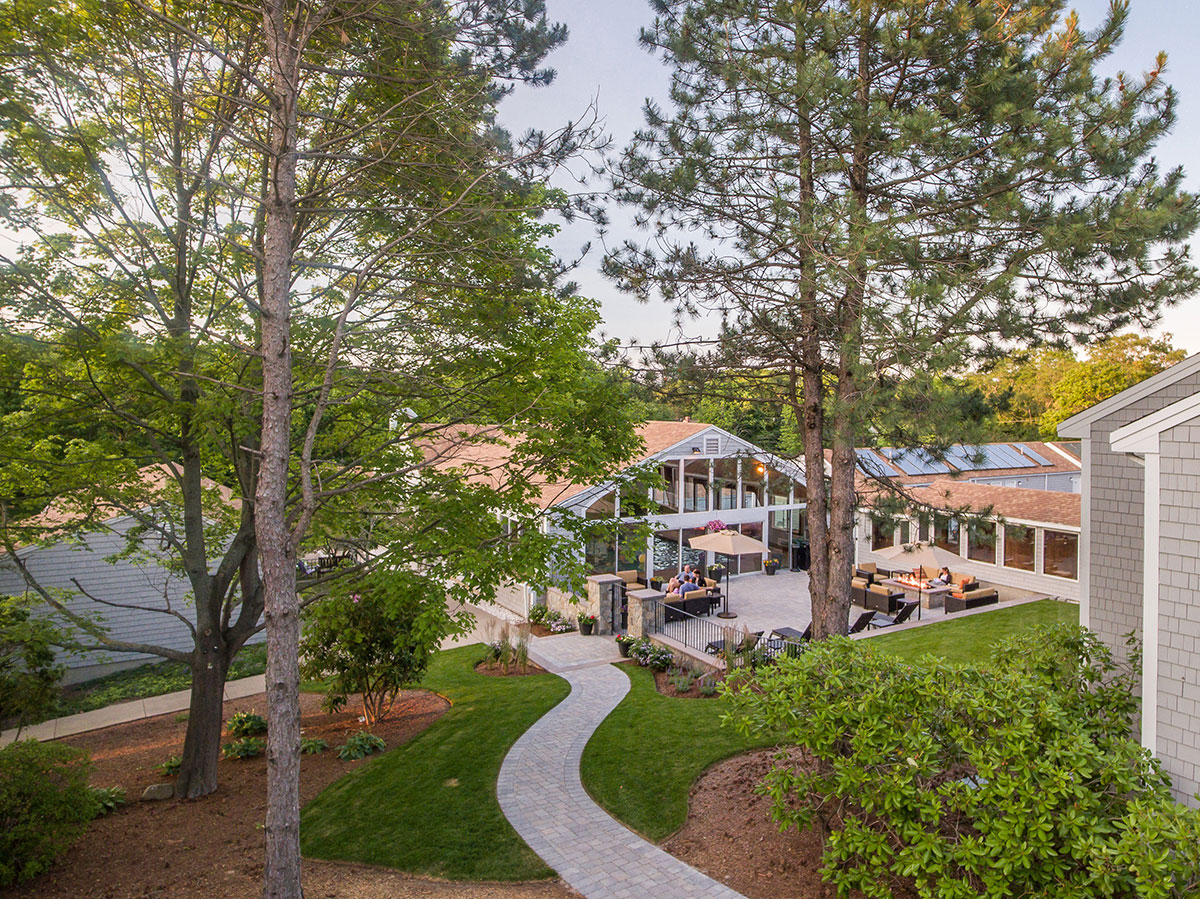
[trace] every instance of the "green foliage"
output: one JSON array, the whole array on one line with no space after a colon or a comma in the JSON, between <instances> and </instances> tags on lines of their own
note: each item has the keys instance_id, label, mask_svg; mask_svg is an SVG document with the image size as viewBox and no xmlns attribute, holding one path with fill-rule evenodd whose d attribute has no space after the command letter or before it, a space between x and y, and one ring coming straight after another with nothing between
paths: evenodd
<instances>
[{"instance_id":1,"label":"green foliage","mask_svg":"<svg viewBox=\"0 0 1200 899\"><path fill-rule=\"evenodd\" d=\"M181 756L176 755L169 757L163 762L156 766L157 770L164 776L169 777L173 777L178 774L182 764L182 760Z\"/></svg>"},{"instance_id":2,"label":"green foliage","mask_svg":"<svg viewBox=\"0 0 1200 899\"><path fill-rule=\"evenodd\" d=\"M223 747L223 754L225 758L243 760L255 757L262 754L266 748L266 741L259 737L245 737L230 743L226 743Z\"/></svg>"},{"instance_id":3,"label":"green foliage","mask_svg":"<svg viewBox=\"0 0 1200 899\"><path fill-rule=\"evenodd\" d=\"M534 625L544 624L549 609L544 605L535 605L531 607L528 618L529 623Z\"/></svg>"},{"instance_id":4,"label":"green foliage","mask_svg":"<svg viewBox=\"0 0 1200 899\"><path fill-rule=\"evenodd\" d=\"M700 694L705 697L711 697L716 695L718 691L717 681L713 675L704 675L699 678L698 687Z\"/></svg>"},{"instance_id":5,"label":"green foliage","mask_svg":"<svg viewBox=\"0 0 1200 899\"><path fill-rule=\"evenodd\" d=\"M48 869L53 861L83 832L88 821L95 817L100 803L87 784L91 763L83 751L55 742L18 741L0 749L0 886L27 880Z\"/></svg>"},{"instance_id":6,"label":"green foliage","mask_svg":"<svg viewBox=\"0 0 1200 899\"><path fill-rule=\"evenodd\" d=\"M477 645L437 653L423 683L449 701L449 708L426 732L335 782L302 810L301 839L303 856L382 865L412 873L456 880L528 880L552 877L554 873L518 836L500 810L495 788L501 763L516 739L570 691L563 679L546 674L512 678L488 677L473 671L480 654Z\"/></svg>"},{"instance_id":7,"label":"green foliage","mask_svg":"<svg viewBox=\"0 0 1200 899\"><path fill-rule=\"evenodd\" d=\"M366 731L359 731L348 738L347 742L338 748L338 758L344 760L357 760L378 752L382 752L386 747L385 741L381 738Z\"/></svg>"},{"instance_id":8,"label":"green foliage","mask_svg":"<svg viewBox=\"0 0 1200 899\"><path fill-rule=\"evenodd\" d=\"M253 711L244 711L234 714L226 725L226 732L233 737L247 737L261 735L267 733L267 720Z\"/></svg>"},{"instance_id":9,"label":"green foliage","mask_svg":"<svg viewBox=\"0 0 1200 899\"><path fill-rule=\"evenodd\" d=\"M119 785L109 787L89 787L98 807L97 807L96 817L103 817L127 802L125 789Z\"/></svg>"},{"instance_id":10,"label":"green foliage","mask_svg":"<svg viewBox=\"0 0 1200 899\"><path fill-rule=\"evenodd\" d=\"M629 656L644 667L648 667L656 671L665 671L673 664L674 658L673 653L665 647L652 642L649 637L643 637L630 643Z\"/></svg>"},{"instance_id":11,"label":"green foliage","mask_svg":"<svg viewBox=\"0 0 1200 899\"><path fill-rule=\"evenodd\" d=\"M731 680L732 722L743 735L761 735L807 751L804 763L784 750L762 788L773 799L773 814L782 826L806 827L815 820L828 832L821 874L841 891L859 890L868 897L891 897L898 881L912 880L922 898L957 899L979 896L1132 897L1188 865L1189 856L1163 844L1143 848L1137 859L1143 870L1123 869L1111 860L1134 843L1126 832L1139 809L1172 806L1165 778L1151 756L1131 736L1133 670L1120 668L1095 636L1077 627L1039 628L1004 643L985 667L949 666L927 656L912 667L874 650L868 641L837 639L818 642L800 657ZM1195 827L1170 820L1171 833Z\"/></svg>"},{"instance_id":12,"label":"green foliage","mask_svg":"<svg viewBox=\"0 0 1200 899\"><path fill-rule=\"evenodd\" d=\"M681 693L689 693L695 680L695 674L687 669L681 669L670 677L670 682L675 689Z\"/></svg>"},{"instance_id":13,"label":"green foliage","mask_svg":"<svg viewBox=\"0 0 1200 899\"><path fill-rule=\"evenodd\" d=\"M339 583L333 595L308 609L301 642L302 676L311 680L323 679L328 688L323 704L330 712L342 708L351 694L362 693L363 712L368 726L385 716L402 686L419 682L433 654L446 636L466 630L467 614L450 615L446 592L439 582L403 569L379 568L352 583Z\"/></svg>"},{"instance_id":14,"label":"green foliage","mask_svg":"<svg viewBox=\"0 0 1200 899\"><path fill-rule=\"evenodd\" d=\"M19 728L47 717L55 706L58 695L58 685L65 673L65 667L56 662L54 645L72 644L67 635L51 620L44 616L33 615L31 601L22 597L0 596L0 719L7 727L11 721Z\"/></svg>"},{"instance_id":15,"label":"green foliage","mask_svg":"<svg viewBox=\"0 0 1200 899\"><path fill-rule=\"evenodd\" d=\"M328 747L327 741L321 738L302 737L300 746L302 754L312 755L319 754L325 751Z\"/></svg>"}]
</instances>

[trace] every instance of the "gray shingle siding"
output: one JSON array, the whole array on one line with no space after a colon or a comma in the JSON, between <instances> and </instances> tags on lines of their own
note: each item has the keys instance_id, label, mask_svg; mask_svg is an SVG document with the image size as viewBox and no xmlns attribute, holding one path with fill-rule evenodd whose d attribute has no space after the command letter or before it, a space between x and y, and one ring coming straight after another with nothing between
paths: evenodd
<instances>
[{"instance_id":1,"label":"gray shingle siding","mask_svg":"<svg viewBox=\"0 0 1200 899\"><path fill-rule=\"evenodd\" d=\"M1200 440L1200 417L1160 434L1160 534L1158 716L1157 753L1172 780L1178 798L1188 802L1200 789L1200 570L1200 461L1196 460Z\"/></svg>"},{"instance_id":2,"label":"gray shingle siding","mask_svg":"<svg viewBox=\"0 0 1200 899\"><path fill-rule=\"evenodd\" d=\"M194 645L190 628L177 618L165 612L168 604L193 623L195 619L190 587L186 578L174 574L153 561L120 559L111 561L106 558L124 549L125 541L122 536L129 523L119 521L111 523L113 532L91 532L78 542L61 542L22 551L23 560L33 575L46 587L72 592L66 604L71 610L101 620L112 638L190 652ZM160 657L146 654L109 651L93 651L78 656L63 656L62 660L73 670L69 680L77 680L87 676L86 669L133 661L161 661ZM10 562L0 560L0 594L8 595L25 593L25 583ZM87 592L106 601L142 606L161 611L109 607L95 602L80 593L74 581ZM47 606L45 614L54 614Z\"/></svg>"}]
</instances>

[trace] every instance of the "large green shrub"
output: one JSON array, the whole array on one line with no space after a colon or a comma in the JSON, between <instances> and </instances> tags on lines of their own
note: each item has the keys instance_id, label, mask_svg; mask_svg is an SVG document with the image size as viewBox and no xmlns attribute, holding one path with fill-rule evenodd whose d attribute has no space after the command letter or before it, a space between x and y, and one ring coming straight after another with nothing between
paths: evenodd
<instances>
[{"instance_id":1,"label":"large green shrub","mask_svg":"<svg viewBox=\"0 0 1200 899\"><path fill-rule=\"evenodd\" d=\"M301 644L302 674L306 679L323 681L327 688L324 705L331 712L343 707L352 693L362 694L363 715L369 726L385 716L401 687L419 680L444 637L465 627L465 618L448 613L445 589L438 584L407 571L384 568L371 572L351 585L340 585L337 593L311 606L306 614Z\"/></svg>"},{"instance_id":2,"label":"large green shrub","mask_svg":"<svg viewBox=\"0 0 1200 899\"><path fill-rule=\"evenodd\" d=\"M98 812L100 804L88 784L90 761L86 753L63 744L19 741L0 749L0 886L26 880L49 868L54 859L69 846Z\"/></svg>"},{"instance_id":3,"label":"large green shrub","mask_svg":"<svg viewBox=\"0 0 1200 899\"><path fill-rule=\"evenodd\" d=\"M69 645L70 641L64 631L48 618L32 614L32 602L22 597L0 596L0 721L14 723L17 727L43 720L57 703L59 684L65 672L65 667L56 663L55 646Z\"/></svg>"},{"instance_id":4,"label":"large green shrub","mask_svg":"<svg viewBox=\"0 0 1200 899\"><path fill-rule=\"evenodd\" d=\"M921 897L952 899L971 897L1146 897L1183 899L1196 881L1197 851L1181 852L1173 840L1197 832L1197 813L1175 807L1157 762L1132 738L1131 674L1117 667L1100 641L1082 628L1043 628L1001 647L990 665L978 667L948 666L929 656L913 666L871 650L870 643L836 639L818 643L800 657L732 680L733 722L745 732L762 732L778 738L784 748L762 789L773 798L773 814L783 826L820 825L826 838L822 875L844 895L855 889L870 897L891 897L897 881L912 881Z\"/></svg>"}]
</instances>

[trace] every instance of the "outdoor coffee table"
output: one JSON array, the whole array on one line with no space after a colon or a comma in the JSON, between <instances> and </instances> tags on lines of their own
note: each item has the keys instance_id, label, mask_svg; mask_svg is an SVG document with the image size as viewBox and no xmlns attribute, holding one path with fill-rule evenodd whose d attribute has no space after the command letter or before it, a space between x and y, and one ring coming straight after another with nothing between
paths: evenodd
<instances>
[{"instance_id":1,"label":"outdoor coffee table","mask_svg":"<svg viewBox=\"0 0 1200 899\"><path fill-rule=\"evenodd\" d=\"M772 634L780 637L786 640L801 641L803 637L803 633L795 628L787 627L780 627L773 629Z\"/></svg>"}]
</instances>

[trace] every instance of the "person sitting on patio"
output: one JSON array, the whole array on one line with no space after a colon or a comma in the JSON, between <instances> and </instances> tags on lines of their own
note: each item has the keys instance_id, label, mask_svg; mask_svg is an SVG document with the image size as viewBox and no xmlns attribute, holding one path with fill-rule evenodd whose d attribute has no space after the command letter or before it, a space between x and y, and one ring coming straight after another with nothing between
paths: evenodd
<instances>
[{"instance_id":1,"label":"person sitting on patio","mask_svg":"<svg viewBox=\"0 0 1200 899\"><path fill-rule=\"evenodd\" d=\"M688 592L702 589L695 579L695 575L689 573L684 575L684 580L679 586L678 591L682 597Z\"/></svg>"},{"instance_id":2,"label":"person sitting on patio","mask_svg":"<svg viewBox=\"0 0 1200 899\"><path fill-rule=\"evenodd\" d=\"M950 571L947 567L943 567L938 573L937 577L933 578L929 583L933 586L942 586L949 585L953 579Z\"/></svg>"},{"instance_id":3,"label":"person sitting on patio","mask_svg":"<svg viewBox=\"0 0 1200 899\"><path fill-rule=\"evenodd\" d=\"M670 580L666 586L665 591L668 594L679 592L679 588L681 584L681 577L679 574L672 576Z\"/></svg>"}]
</instances>

